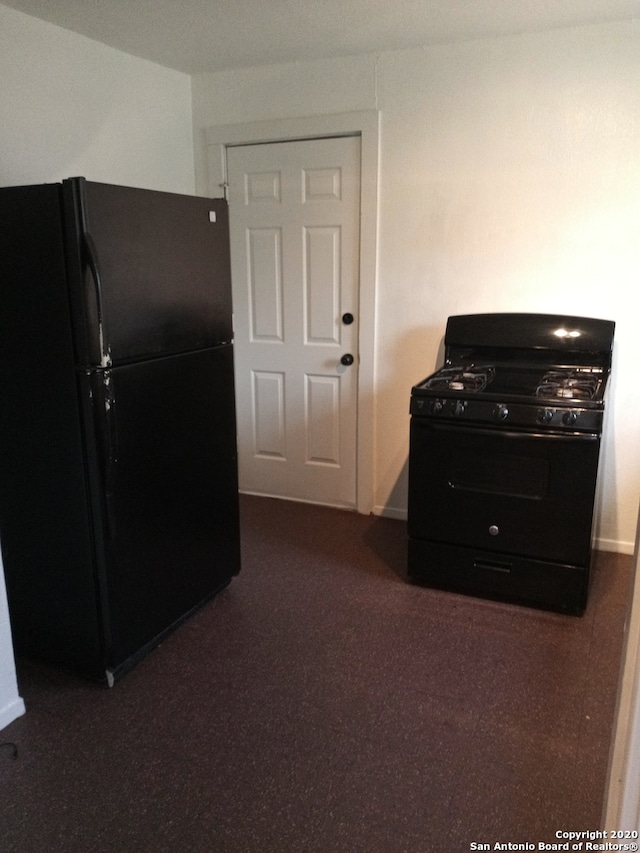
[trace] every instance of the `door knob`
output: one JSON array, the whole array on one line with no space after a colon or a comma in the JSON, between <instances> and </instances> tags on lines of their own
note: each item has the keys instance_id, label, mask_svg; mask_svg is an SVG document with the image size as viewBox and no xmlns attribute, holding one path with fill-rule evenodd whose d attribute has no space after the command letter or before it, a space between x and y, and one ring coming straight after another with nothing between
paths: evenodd
<instances>
[{"instance_id":1,"label":"door knob","mask_svg":"<svg viewBox=\"0 0 640 853\"><path fill-rule=\"evenodd\" d=\"M348 312L342 315L342 320L345 325L349 325L353 323L354 321L354 315Z\"/></svg>"},{"instance_id":2,"label":"door knob","mask_svg":"<svg viewBox=\"0 0 640 853\"><path fill-rule=\"evenodd\" d=\"M348 366L354 363L354 357L351 353L347 353L342 356L340 360L342 365Z\"/></svg>"}]
</instances>

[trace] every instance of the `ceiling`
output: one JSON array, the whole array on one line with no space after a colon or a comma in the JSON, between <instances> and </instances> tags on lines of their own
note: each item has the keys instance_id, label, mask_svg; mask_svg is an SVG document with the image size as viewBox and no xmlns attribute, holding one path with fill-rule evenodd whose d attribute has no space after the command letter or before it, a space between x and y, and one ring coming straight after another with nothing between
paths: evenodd
<instances>
[{"instance_id":1,"label":"ceiling","mask_svg":"<svg viewBox=\"0 0 640 853\"><path fill-rule=\"evenodd\" d=\"M466 40L621 20L640 19L640 0L0 0L3 4L128 53L189 74L319 58L329 58Z\"/></svg>"}]
</instances>

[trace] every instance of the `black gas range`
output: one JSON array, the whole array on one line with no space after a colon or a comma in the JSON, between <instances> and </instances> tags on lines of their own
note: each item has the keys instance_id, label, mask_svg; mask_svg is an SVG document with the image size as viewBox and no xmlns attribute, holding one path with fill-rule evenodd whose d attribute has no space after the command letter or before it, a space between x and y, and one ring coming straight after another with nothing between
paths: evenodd
<instances>
[{"instance_id":1,"label":"black gas range","mask_svg":"<svg viewBox=\"0 0 640 853\"><path fill-rule=\"evenodd\" d=\"M447 589L577 614L584 612L587 600L593 512L607 380L610 375L614 322L570 316L534 314L482 314L449 317L445 332L445 365L411 389L411 444L409 464L409 574L411 579Z\"/></svg>"}]
</instances>

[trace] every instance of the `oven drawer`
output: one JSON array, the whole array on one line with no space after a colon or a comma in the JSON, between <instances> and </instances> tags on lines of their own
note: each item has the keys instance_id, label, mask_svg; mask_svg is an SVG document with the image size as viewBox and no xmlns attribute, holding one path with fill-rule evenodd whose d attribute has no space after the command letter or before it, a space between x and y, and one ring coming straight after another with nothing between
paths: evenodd
<instances>
[{"instance_id":1,"label":"oven drawer","mask_svg":"<svg viewBox=\"0 0 640 853\"><path fill-rule=\"evenodd\" d=\"M589 567L579 567L548 563L532 559L409 539L409 575L412 580L444 590L546 609L571 615L582 615L586 606L588 591Z\"/></svg>"},{"instance_id":2,"label":"oven drawer","mask_svg":"<svg viewBox=\"0 0 640 853\"><path fill-rule=\"evenodd\" d=\"M596 434L558 434L466 427L413 418L411 422L411 441L409 467L408 529L409 537L549 561L567 565L586 566L590 557L592 519L600 441Z\"/></svg>"}]
</instances>

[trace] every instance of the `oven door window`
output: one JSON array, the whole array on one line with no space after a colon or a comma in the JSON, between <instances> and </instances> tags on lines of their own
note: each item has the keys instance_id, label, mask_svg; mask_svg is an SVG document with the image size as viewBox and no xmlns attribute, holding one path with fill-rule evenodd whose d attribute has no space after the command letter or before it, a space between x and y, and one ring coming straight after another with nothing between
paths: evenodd
<instances>
[{"instance_id":1,"label":"oven door window","mask_svg":"<svg viewBox=\"0 0 640 853\"><path fill-rule=\"evenodd\" d=\"M454 489L463 489L474 492L542 500L548 495L550 467L549 460L507 452L480 454L459 449L449 455L449 485Z\"/></svg>"},{"instance_id":2,"label":"oven door window","mask_svg":"<svg viewBox=\"0 0 640 853\"><path fill-rule=\"evenodd\" d=\"M530 433L431 423L414 418L411 423L411 442L409 472L409 535L413 537L581 566L588 561L591 542L591 529L600 439L591 435Z\"/></svg>"}]
</instances>

